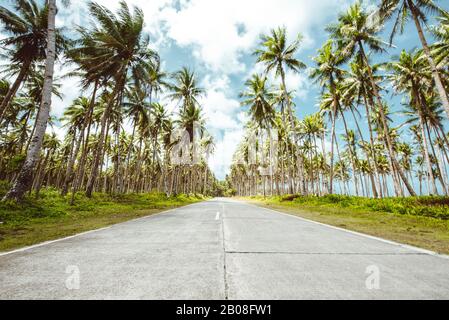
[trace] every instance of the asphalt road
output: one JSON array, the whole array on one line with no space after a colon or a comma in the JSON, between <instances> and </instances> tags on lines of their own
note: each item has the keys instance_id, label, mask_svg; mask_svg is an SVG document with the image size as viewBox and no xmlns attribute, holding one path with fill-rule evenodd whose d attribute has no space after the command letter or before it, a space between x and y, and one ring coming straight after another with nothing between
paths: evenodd
<instances>
[{"instance_id":1,"label":"asphalt road","mask_svg":"<svg viewBox=\"0 0 449 320\"><path fill-rule=\"evenodd\" d=\"M230 200L218 199L153 216L116 225L111 227L15 252L0 255L0 299L232 299L449 299L449 258L421 250L368 237Z\"/></svg>"}]
</instances>

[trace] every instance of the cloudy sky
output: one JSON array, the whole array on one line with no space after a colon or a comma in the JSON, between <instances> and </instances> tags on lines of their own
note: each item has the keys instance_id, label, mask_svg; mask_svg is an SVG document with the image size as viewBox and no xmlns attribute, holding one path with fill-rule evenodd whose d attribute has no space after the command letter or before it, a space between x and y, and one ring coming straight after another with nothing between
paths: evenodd
<instances>
[{"instance_id":1,"label":"cloudy sky","mask_svg":"<svg viewBox=\"0 0 449 320\"><path fill-rule=\"evenodd\" d=\"M314 66L311 58L326 39L325 26L336 20L337 14L348 7L352 0L321 0L317 1L303 0L126 0L131 5L136 5L144 10L146 21L146 31L151 35L154 47L160 52L166 71L173 72L186 65L197 72L200 85L208 92L201 101L209 130L216 140L216 153L209 163L219 179L223 179L229 168L234 151L242 136L247 118L245 109L241 107L238 98L238 93L242 91L244 82L253 72L263 70L254 64L254 58L251 54L257 46L260 34L279 26L286 26L292 40L299 32L305 37L298 57L309 66ZM297 113L300 117L316 111L316 103L320 90L311 83L306 73L298 75L287 74L289 90L296 90ZM58 25L72 29L75 24L84 25L90 21L85 0L72 0L71 6L61 10L58 16ZM76 79L63 80L64 101L54 101L53 114L59 116L70 102L79 95ZM410 30L396 40L396 45L400 48L411 48L418 45L418 37L410 25ZM113 11L118 6L119 0L96 0ZM368 6L374 2L366 1ZM396 52L390 52L385 58Z\"/></svg>"}]
</instances>

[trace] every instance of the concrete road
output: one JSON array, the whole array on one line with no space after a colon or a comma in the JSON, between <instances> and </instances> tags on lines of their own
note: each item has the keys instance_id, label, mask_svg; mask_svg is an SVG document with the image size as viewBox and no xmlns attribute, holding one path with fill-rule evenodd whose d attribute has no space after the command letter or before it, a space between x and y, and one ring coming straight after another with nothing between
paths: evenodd
<instances>
[{"instance_id":1,"label":"concrete road","mask_svg":"<svg viewBox=\"0 0 449 320\"><path fill-rule=\"evenodd\" d=\"M231 200L217 199L154 216L128 222L104 229L6 254L0 255L0 299L449 299L449 261L447 257L319 224Z\"/></svg>"}]
</instances>

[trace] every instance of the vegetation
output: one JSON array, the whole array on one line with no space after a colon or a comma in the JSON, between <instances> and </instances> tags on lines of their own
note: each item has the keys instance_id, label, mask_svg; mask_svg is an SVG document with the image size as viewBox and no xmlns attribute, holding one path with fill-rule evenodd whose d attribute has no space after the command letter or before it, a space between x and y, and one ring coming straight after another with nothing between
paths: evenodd
<instances>
[{"instance_id":1,"label":"vegetation","mask_svg":"<svg viewBox=\"0 0 449 320\"><path fill-rule=\"evenodd\" d=\"M56 1L17 0L9 7L0 5L0 26L7 36L2 42L2 56L9 63L7 69L8 79L15 79L13 85L6 79L0 80L0 179L13 183L4 200L24 201L28 191L39 197L42 189L51 188L58 190L63 197L70 193L71 204L75 204L78 192L84 192L88 198L93 198L95 192L113 195L137 193L160 192L168 196L193 193L211 194L217 182L207 163L207 157L214 149L214 140L206 131L201 106L198 102L204 91L198 87L195 73L187 68L170 75L163 70L161 56L151 48L149 36L145 31L144 14L138 7L131 10L123 0L116 14L94 2L88 3L93 24L78 27L74 39L66 37L63 30L55 29ZM62 119L50 118L52 93L60 97L58 79L54 79L54 66L56 58L66 61L74 70L65 76L76 76L81 79L80 86L85 94L74 101L65 111ZM62 141L54 134L49 134L46 128L57 120L64 124L67 134ZM162 91L179 105L179 111L171 115L159 97ZM197 152L201 157L192 163L175 161L178 157L191 158L198 147L205 152ZM185 141L185 131L191 136Z\"/></svg>"},{"instance_id":2,"label":"vegetation","mask_svg":"<svg viewBox=\"0 0 449 320\"><path fill-rule=\"evenodd\" d=\"M291 202L296 205L303 206L330 207L345 208L377 212L381 212L405 215L412 215L430 217L445 220L449 220L449 199L445 197L423 197L411 198L391 198L377 199L356 197L337 195L329 195L322 197L308 197L297 195L286 195L286 196L272 198L282 203Z\"/></svg>"},{"instance_id":3,"label":"vegetation","mask_svg":"<svg viewBox=\"0 0 449 320\"><path fill-rule=\"evenodd\" d=\"M373 199L334 195L330 195L323 197L318 197L293 195L263 198L263 196L244 198L256 204L272 209L330 225L411 245L441 253L449 254L449 205L447 197L434 197Z\"/></svg>"},{"instance_id":4,"label":"vegetation","mask_svg":"<svg viewBox=\"0 0 449 320\"><path fill-rule=\"evenodd\" d=\"M294 93L287 90L285 83L285 72L302 72L305 64L295 58L300 43L301 35L289 45L286 29L274 29L269 36L264 36L255 54L258 58L257 63L266 66L265 74L253 76L246 84L247 89L241 94L243 106L248 108L251 119L247 126L247 132L235 156L235 161L227 181L239 196L300 194L304 196L347 195L380 198L426 195L449 196L448 166L449 162L449 135L445 127L449 111L448 96L449 80L447 52L448 40L448 13L438 7L436 1L384 0L379 2L377 8L363 6L362 1L356 1L347 11L340 14L337 21L326 28L329 38L313 59L314 65L309 73L310 78L323 88L318 101L319 111L300 119L295 116L293 100ZM378 53L386 53L396 34L402 32L408 20L414 21L421 49L408 52L403 50L400 55L382 63L373 63L383 57ZM396 111L387 101L391 93L403 99L401 109ZM389 41L382 39L383 31L391 20L393 27ZM281 80L273 85L267 80L271 74ZM438 25L428 26L430 17L434 18ZM402 123L392 119L395 114L401 115ZM389 200L400 205L402 200ZM339 125L343 134L336 133ZM430 38L436 41L429 45Z\"/></svg>"}]
</instances>

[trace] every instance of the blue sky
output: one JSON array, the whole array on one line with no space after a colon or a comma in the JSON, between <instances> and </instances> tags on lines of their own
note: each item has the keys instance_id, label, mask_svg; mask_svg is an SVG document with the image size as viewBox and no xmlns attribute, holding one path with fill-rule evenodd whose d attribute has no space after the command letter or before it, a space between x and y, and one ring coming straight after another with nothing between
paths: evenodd
<instances>
[{"instance_id":1,"label":"blue sky","mask_svg":"<svg viewBox=\"0 0 449 320\"><path fill-rule=\"evenodd\" d=\"M184 65L196 70L199 82L207 93L201 100L209 130L216 140L216 153L209 163L218 178L223 179L228 171L234 152L242 137L247 119L245 109L240 106L238 96L243 89L244 82L253 72L261 72L263 69L254 65L254 58L251 54L257 46L260 34L279 26L286 26L291 39L298 33L303 34L304 40L298 58L313 68L312 57L328 37L324 29L326 25L335 21L339 12L346 9L353 0L322 0L318 1L302 0L134 0L128 0L129 5L136 5L143 9L146 19L146 31L151 34L154 46L159 52L167 71L174 72ZM287 81L290 90L296 90L297 113L300 117L317 111L317 98L321 89L310 82L305 72L299 75L287 74ZM75 24L85 25L89 20L89 16L85 8L86 0L72 0L71 6L60 10L57 24L72 29ZM419 46L418 36L411 23L404 34L396 38L395 44L398 49L393 49L387 54L378 57L379 60L387 60L390 55L397 54L399 49L410 49ZM81 94L77 89L77 79L63 80L64 101L54 101L53 114L59 116L71 101ZM113 10L118 6L119 0L98 0L98 2ZM400 109L400 98L390 100L396 110ZM438 1L440 5L449 10L448 1ZM66 67L59 66L57 71L61 74L67 71ZM377 1L364 1L367 6L377 3ZM55 128L60 135L64 134L63 129ZM172 111L177 107L168 103ZM397 116L398 124L401 117ZM385 39L389 38L386 32Z\"/></svg>"}]
</instances>

